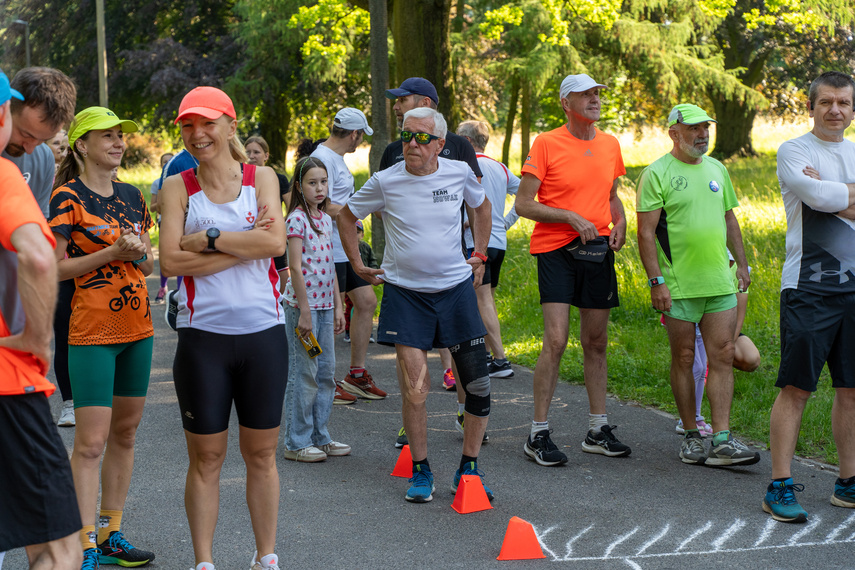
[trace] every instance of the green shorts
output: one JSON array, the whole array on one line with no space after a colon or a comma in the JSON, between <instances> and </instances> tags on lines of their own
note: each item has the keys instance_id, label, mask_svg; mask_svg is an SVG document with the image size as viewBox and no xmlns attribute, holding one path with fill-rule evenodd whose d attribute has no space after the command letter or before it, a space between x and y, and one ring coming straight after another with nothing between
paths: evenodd
<instances>
[{"instance_id":1,"label":"green shorts","mask_svg":"<svg viewBox=\"0 0 855 570\"><path fill-rule=\"evenodd\" d=\"M151 368L153 344L153 336L133 342L105 345L68 345L68 367L75 409L80 407L97 406L112 407L113 396L132 397L146 397Z\"/></svg>"},{"instance_id":2,"label":"green shorts","mask_svg":"<svg viewBox=\"0 0 855 570\"><path fill-rule=\"evenodd\" d=\"M704 314L711 313L722 312L735 308L737 305L736 293L732 293L726 295L681 299L672 299L672 306L670 311L665 313L671 318L694 323L699 323Z\"/></svg>"}]
</instances>

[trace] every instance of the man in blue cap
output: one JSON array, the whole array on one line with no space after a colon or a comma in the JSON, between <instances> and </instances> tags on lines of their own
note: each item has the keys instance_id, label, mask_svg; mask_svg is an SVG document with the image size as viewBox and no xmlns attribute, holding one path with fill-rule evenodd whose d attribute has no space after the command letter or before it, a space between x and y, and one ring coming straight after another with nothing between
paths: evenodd
<instances>
[{"instance_id":1,"label":"man in blue cap","mask_svg":"<svg viewBox=\"0 0 855 570\"><path fill-rule=\"evenodd\" d=\"M81 522L67 452L52 420L48 397L56 388L44 377L50 363L53 316L57 289L57 272L54 254L55 241L44 217L18 169L10 160L0 158L0 258L12 259L15 271L0 271L0 284L7 295L0 297L0 435L0 458L0 488L8 491L0 505L0 563L4 551L25 547L30 567L76 570L82 562L82 550L77 537ZM5 148L15 130L10 100L24 101L22 94L11 87L6 76L0 70L0 149ZM21 306L21 321L9 320L10 306ZM41 138L42 132L31 133L24 129L24 136ZM38 124L46 117L35 117Z\"/></svg>"}]
</instances>

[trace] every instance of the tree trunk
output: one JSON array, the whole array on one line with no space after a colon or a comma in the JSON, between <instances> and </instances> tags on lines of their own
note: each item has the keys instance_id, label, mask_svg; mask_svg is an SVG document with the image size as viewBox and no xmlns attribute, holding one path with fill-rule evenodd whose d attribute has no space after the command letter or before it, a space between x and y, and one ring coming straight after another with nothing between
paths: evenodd
<instances>
[{"instance_id":1,"label":"tree trunk","mask_svg":"<svg viewBox=\"0 0 855 570\"><path fill-rule=\"evenodd\" d=\"M530 98L531 92L529 80L523 80L522 83L521 138L521 165L525 163L530 147L530 127L531 123L530 112Z\"/></svg>"},{"instance_id":2,"label":"tree trunk","mask_svg":"<svg viewBox=\"0 0 855 570\"><path fill-rule=\"evenodd\" d=\"M371 71L372 104L371 108L372 120L371 124L374 131L369 158L370 171L372 174L377 171L384 150L390 141L390 132L389 107L385 94L389 81L388 35L387 26L387 7L386 0L370 0L370 23L371 33L370 37L371 55L370 67ZM382 220L375 214L371 216L371 235L372 247L378 260L382 263L385 247L385 230Z\"/></svg>"},{"instance_id":3,"label":"tree trunk","mask_svg":"<svg viewBox=\"0 0 855 570\"><path fill-rule=\"evenodd\" d=\"M262 133L270 148L271 163L281 172L287 172L287 155L288 151L287 134L292 117L291 112L284 97L277 97L275 101L263 106L263 112L259 125Z\"/></svg>"},{"instance_id":4,"label":"tree trunk","mask_svg":"<svg viewBox=\"0 0 855 570\"><path fill-rule=\"evenodd\" d=\"M716 125L716 140L715 147L711 155L716 158L721 159L737 156L743 157L750 156L757 156L751 141L751 133L754 120L758 111L756 106L748 104L735 98L726 99L722 98L713 98L713 106L715 111Z\"/></svg>"},{"instance_id":5,"label":"tree trunk","mask_svg":"<svg viewBox=\"0 0 855 570\"><path fill-rule=\"evenodd\" d=\"M520 81L518 76L514 75L511 80L510 91L510 97L506 121L505 134L502 153L502 161L505 165L509 163L509 150L512 139L519 95L520 85Z\"/></svg>"},{"instance_id":6,"label":"tree trunk","mask_svg":"<svg viewBox=\"0 0 855 570\"><path fill-rule=\"evenodd\" d=\"M455 130L458 121L452 77L450 50L450 17L452 0L395 0L392 16L392 29L396 50L396 81L398 85L404 80L410 77L422 77L432 82L437 90L439 98L438 110L445 116L450 130Z\"/></svg>"}]
</instances>

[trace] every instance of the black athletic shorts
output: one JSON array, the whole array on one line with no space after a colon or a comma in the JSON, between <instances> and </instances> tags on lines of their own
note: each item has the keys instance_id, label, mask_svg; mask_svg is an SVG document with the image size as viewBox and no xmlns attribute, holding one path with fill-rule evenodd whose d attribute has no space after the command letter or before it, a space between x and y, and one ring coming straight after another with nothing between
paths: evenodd
<instances>
[{"instance_id":1,"label":"black athletic shorts","mask_svg":"<svg viewBox=\"0 0 855 570\"><path fill-rule=\"evenodd\" d=\"M786 289L781 292L780 313L781 359L776 387L792 386L810 392L816 391L818 380L824 364L828 363L833 388L855 388L855 309L855 293L823 296L794 289Z\"/></svg>"},{"instance_id":2,"label":"black athletic shorts","mask_svg":"<svg viewBox=\"0 0 855 570\"><path fill-rule=\"evenodd\" d=\"M586 309L610 309L619 306L617 280L614 265L615 259L613 250L609 249L601 263L574 259L564 246L554 251L536 254L538 270L538 281L541 303L563 303Z\"/></svg>"},{"instance_id":3,"label":"black athletic shorts","mask_svg":"<svg viewBox=\"0 0 855 570\"><path fill-rule=\"evenodd\" d=\"M419 292L386 283L384 287L378 326L378 343L388 345L400 344L425 350L455 346L459 343L484 336L486 331L478 311L477 299L471 279L467 279L449 290L432 293Z\"/></svg>"},{"instance_id":4,"label":"black athletic shorts","mask_svg":"<svg viewBox=\"0 0 855 570\"><path fill-rule=\"evenodd\" d=\"M216 434L227 430L233 401L241 426L253 429L272 429L280 426L288 372L288 352L284 325L277 325L269 329L255 333L242 335L225 335L189 328L178 328L178 341L173 368L174 382L185 431L196 434Z\"/></svg>"},{"instance_id":5,"label":"black athletic shorts","mask_svg":"<svg viewBox=\"0 0 855 570\"><path fill-rule=\"evenodd\" d=\"M370 284L355 273L350 262L339 262L335 263L336 274L340 291L340 292L345 293L363 286L369 286Z\"/></svg>"},{"instance_id":6,"label":"black athletic shorts","mask_svg":"<svg viewBox=\"0 0 855 570\"><path fill-rule=\"evenodd\" d=\"M24 395L0 396L0 488L4 496L0 500L0 552L59 539L79 531L82 526L67 452L54 424L47 397L42 392Z\"/></svg>"},{"instance_id":7,"label":"black athletic shorts","mask_svg":"<svg viewBox=\"0 0 855 570\"><path fill-rule=\"evenodd\" d=\"M488 260L485 264L484 277L483 275L482 285L490 285L491 288L495 288L498 286L501 269L505 255L505 250L496 248L488 248L486 253ZM470 258L474 250L472 247L467 250L467 258Z\"/></svg>"}]
</instances>

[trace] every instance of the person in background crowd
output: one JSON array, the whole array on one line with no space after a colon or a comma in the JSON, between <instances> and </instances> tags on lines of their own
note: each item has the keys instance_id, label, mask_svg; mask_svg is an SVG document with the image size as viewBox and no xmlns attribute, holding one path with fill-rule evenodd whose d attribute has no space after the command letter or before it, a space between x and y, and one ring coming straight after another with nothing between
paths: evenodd
<instances>
[{"instance_id":1,"label":"person in background crowd","mask_svg":"<svg viewBox=\"0 0 855 570\"><path fill-rule=\"evenodd\" d=\"M251 136L245 142L245 147L248 158L248 163L258 166L265 166L269 160L270 156L269 151L269 146L266 140L260 136ZM288 178L283 174L277 173L279 184L280 197L284 205L287 204L286 196L290 190L290 184Z\"/></svg>"}]
</instances>

